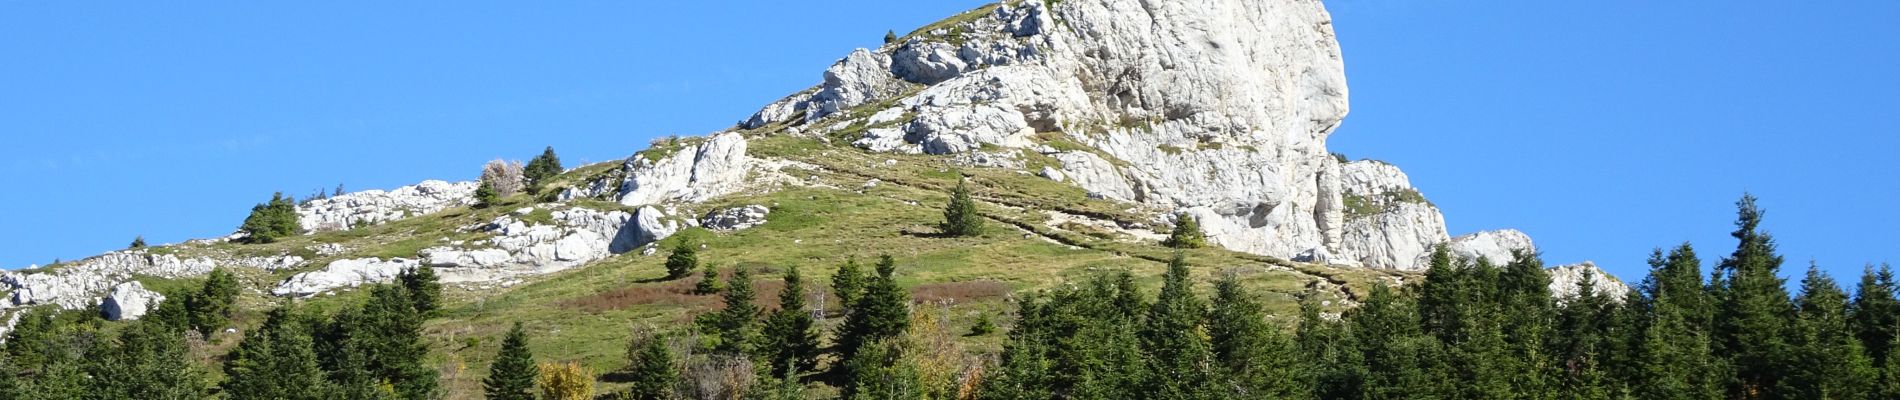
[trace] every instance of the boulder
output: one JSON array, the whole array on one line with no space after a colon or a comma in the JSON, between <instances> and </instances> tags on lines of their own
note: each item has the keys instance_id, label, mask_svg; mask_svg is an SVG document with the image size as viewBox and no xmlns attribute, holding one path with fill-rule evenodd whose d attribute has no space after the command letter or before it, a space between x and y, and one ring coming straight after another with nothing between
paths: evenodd
<instances>
[{"instance_id":1,"label":"boulder","mask_svg":"<svg viewBox=\"0 0 1900 400\"><path fill-rule=\"evenodd\" d=\"M114 286L109 295L101 301L100 306L105 318L112 321L129 320L136 320L166 299L164 295L145 289L138 281L128 281Z\"/></svg>"},{"instance_id":2,"label":"boulder","mask_svg":"<svg viewBox=\"0 0 1900 400\"><path fill-rule=\"evenodd\" d=\"M414 268L419 264L416 260L399 258L386 260L379 258L359 258L333 261L320 270L301 273L292 276L270 291L276 296L292 296L305 297L338 289L354 287L365 284L384 283L392 282L403 271Z\"/></svg>"},{"instance_id":3,"label":"boulder","mask_svg":"<svg viewBox=\"0 0 1900 400\"><path fill-rule=\"evenodd\" d=\"M372 190L349 193L328 198L312 200L298 206L299 219L305 230L311 232L349 229L361 225L372 225L435 212L451 207L473 204L473 195L479 184L473 181L452 183L438 180L428 180L415 185L405 186L392 190Z\"/></svg>"},{"instance_id":4,"label":"boulder","mask_svg":"<svg viewBox=\"0 0 1900 400\"><path fill-rule=\"evenodd\" d=\"M762 205L747 205L711 211L701 219L701 226L715 231L732 231L744 229L764 224L770 209Z\"/></svg>"}]
</instances>

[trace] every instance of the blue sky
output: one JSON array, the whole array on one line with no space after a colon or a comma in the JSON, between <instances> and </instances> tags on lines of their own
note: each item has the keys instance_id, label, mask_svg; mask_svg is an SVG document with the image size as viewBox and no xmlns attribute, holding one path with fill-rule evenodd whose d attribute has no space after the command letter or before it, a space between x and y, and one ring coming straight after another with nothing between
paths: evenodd
<instances>
[{"instance_id":1,"label":"blue sky","mask_svg":"<svg viewBox=\"0 0 1900 400\"><path fill-rule=\"evenodd\" d=\"M125 3L0 1L0 162L0 206L10 217L0 231L0 266L12 268L118 249L137 234L164 243L229 233L250 206L279 190L300 196L321 187L388 188L428 179L471 179L486 159L530 157L552 144L569 164L624 158L658 135L707 133L729 126L771 100L816 83L823 68L855 47L875 46L886 29L904 31L983 3L972 1L689 2L573 2L522 9L495 2L344 2L264 6L253 2ZM1335 151L1398 163L1446 214L1454 234L1513 226L1533 235L1553 263L1594 259L1625 279L1640 279L1649 249L1693 240L1710 263L1730 249L1731 203L1745 190L1761 196L1793 276L1812 258L1846 281L1865 263L1895 260L1900 240L1900 170L1886 160L1900 147L1896 67L1900 60L1900 3L1879 1L1788 2L1758 1L1585 2L1337 0L1329 2L1346 57L1354 112L1329 143Z\"/></svg>"}]
</instances>

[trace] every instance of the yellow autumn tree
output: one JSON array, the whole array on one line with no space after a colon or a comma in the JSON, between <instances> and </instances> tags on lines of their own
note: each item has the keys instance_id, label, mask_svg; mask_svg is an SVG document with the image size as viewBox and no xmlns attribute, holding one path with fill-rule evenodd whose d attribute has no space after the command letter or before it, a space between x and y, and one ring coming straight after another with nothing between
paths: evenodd
<instances>
[{"instance_id":1,"label":"yellow autumn tree","mask_svg":"<svg viewBox=\"0 0 1900 400\"><path fill-rule=\"evenodd\" d=\"M594 382L592 372L576 362L544 363L540 366L540 374L538 382L543 394L543 399L552 400L588 400L594 398Z\"/></svg>"}]
</instances>

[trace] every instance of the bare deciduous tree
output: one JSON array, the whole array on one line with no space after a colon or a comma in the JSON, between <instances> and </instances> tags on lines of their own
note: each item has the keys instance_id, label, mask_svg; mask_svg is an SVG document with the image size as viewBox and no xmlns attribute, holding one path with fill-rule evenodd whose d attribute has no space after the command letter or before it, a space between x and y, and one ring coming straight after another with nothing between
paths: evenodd
<instances>
[{"instance_id":1,"label":"bare deciduous tree","mask_svg":"<svg viewBox=\"0 0 1900 400\"><path fill-rule=\"evenodd\" d=\"M481 176L481 181L487 183L501 196L508 196L519 192L525 187L524 168L520 161L506 161L497 159L491 161L484 165Z\"/></svg>"}]
</instances>

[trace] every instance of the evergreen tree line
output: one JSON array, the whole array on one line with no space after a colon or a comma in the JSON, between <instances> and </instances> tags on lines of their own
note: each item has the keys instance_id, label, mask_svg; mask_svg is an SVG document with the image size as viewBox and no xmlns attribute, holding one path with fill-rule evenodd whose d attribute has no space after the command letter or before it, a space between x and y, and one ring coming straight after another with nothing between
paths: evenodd
<instances>
[{"instance_id":1,"label":"evergreen tree line","mask_svg":"<svg viewBox=\"0 0 1900 400\"><path fill-rule=\"evenodd\" d=\"M1486 260L1456 260L1443 249L1435 250L1422 283L1395 288L1375 284L1359 305L1336 315L1324 313L1313 295L1303 301L1300 318L1291 335L1271 324L1230 275L1217 283L1211 304L1194 295L1183 262L1171 264L1159 296L1147 303L1125 274L1023 300L997 371L987 379L980 397L1000 399L1090 398L1539 399L1900 399L1900 356L1894 356L1900 311L1893 272L1886 266L1867 268L1852 297L1826 273L1811 265L1794 294L1785 289L1773 239L1761 229L1762 213L1752 196L1739 201L1734 250L1704 279L1701 259L1689 244L1652 253L1649 276L1623 297L1610 298L1586 275L1574 296L1552 299L1549 275L1535 254L1517 254L1501 266Z\"/></svg>"},{"instance_id":2,"label":"evergreen tree line","mask_svg":"<svg viewBox=\"0 0 1900 400\"><path fill-rule=\"evenodd\" d=\"M288 305L271 310L262 325L245 333L223 362L224 381L213 383L195 360L204 356L192 350L227 326L237 291L235 276L216 269L197 292L169 296L142 318L113 331L94 312L32 312L8 335L0 365L0 399L196 399L218 397L233 399L424 399L437 397L436 371L422 363L427 350L421 339L421 323L439 302L440 289L432 270L425 266L403 272L399 283L371 286L367 302L326 317Z\"/></svg>"}]
</instances>

